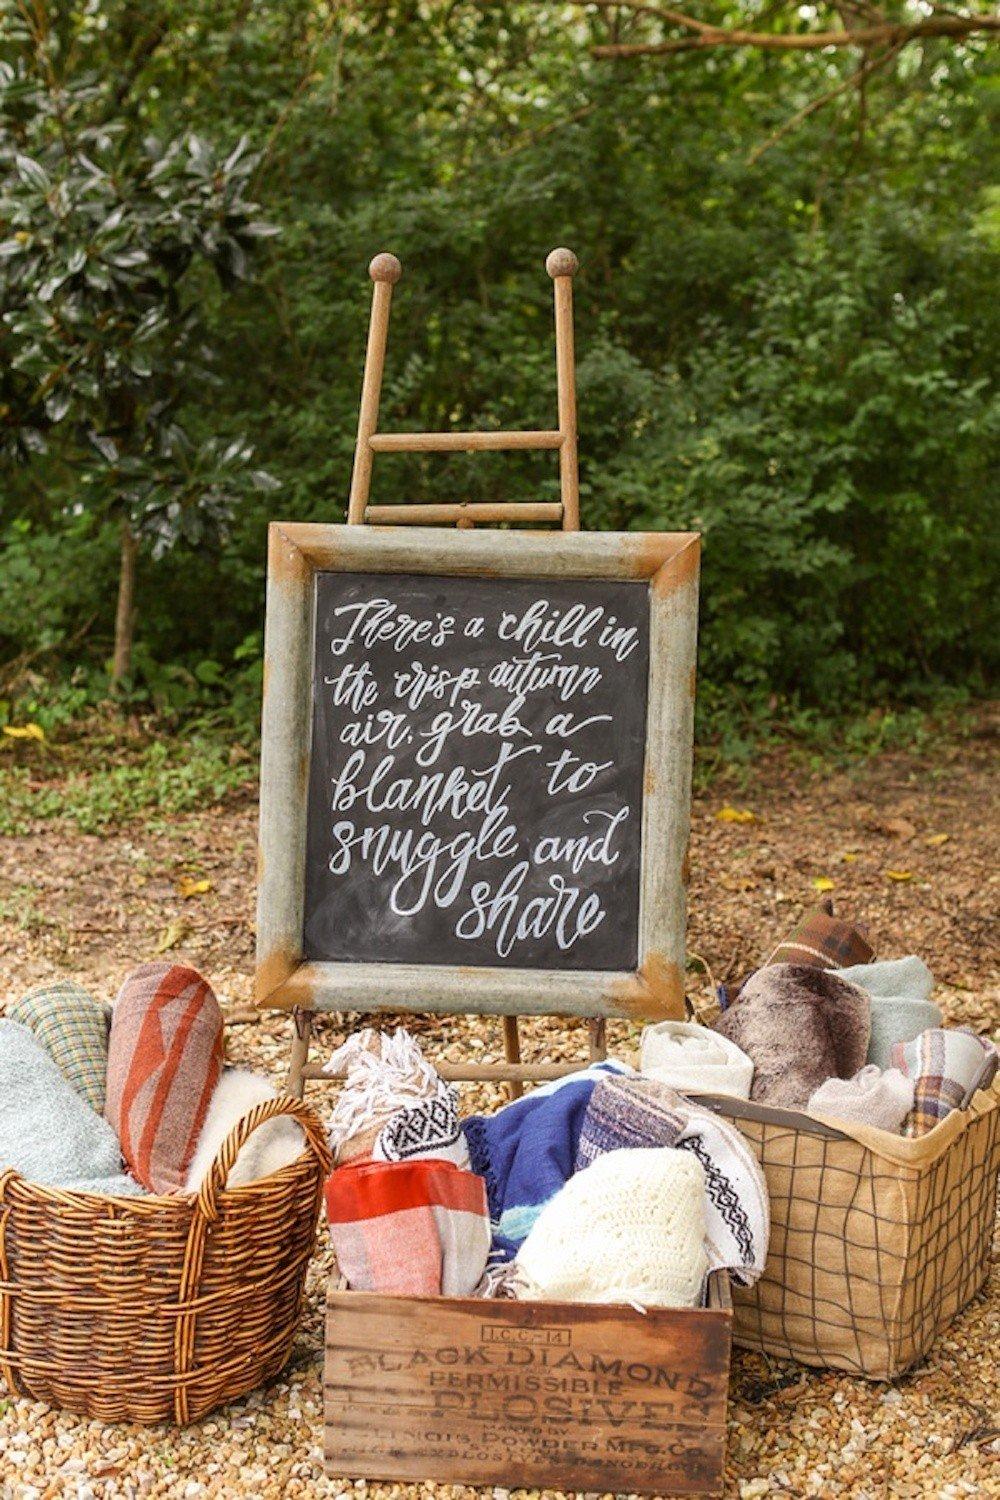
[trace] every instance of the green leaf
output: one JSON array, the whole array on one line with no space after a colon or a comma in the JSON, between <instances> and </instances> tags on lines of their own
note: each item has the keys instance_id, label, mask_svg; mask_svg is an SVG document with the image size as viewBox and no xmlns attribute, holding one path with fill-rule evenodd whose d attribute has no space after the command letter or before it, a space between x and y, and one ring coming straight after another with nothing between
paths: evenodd
<instances>
[{"instance_id":1,"label":"green leaf","mask_svg":"<svg viewBox=\"0 0 1000 1500\"><path fill-rule=\"evenodd\" d=\"M16 153L14 159L16 170L19 176L24 183L42 192L48 192L51 187L51 179L40 163L28 155L21 153Z\"/></svg>"},{"instance_id":2,"label":"green leaf","mask_svg":"<svg viewBox=\"0 0 1000 1500\"><path fill-rule=\"evenodd\" d=\"M108 463L113 463L118 459L119 451L117 444L109 435L93 432L89 432L88 437L94 447Z\"/></svg>"}]
</instances>

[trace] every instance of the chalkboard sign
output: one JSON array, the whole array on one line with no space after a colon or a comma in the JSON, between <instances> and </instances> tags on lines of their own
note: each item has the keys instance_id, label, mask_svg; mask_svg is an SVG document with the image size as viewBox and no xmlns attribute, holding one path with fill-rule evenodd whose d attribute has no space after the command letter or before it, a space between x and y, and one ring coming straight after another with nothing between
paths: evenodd
<instances>
[{"instance_id":1,"label":"chalkboard sign","mask_svg":"<svg viewBox=\"0 0 1000 1500\"><path fill-rule=\"evenodd\" d=\"M500 533L276 525L270 543L262 779L257 994L271 1005L319 1008L528 1011L645 1015L676 1014L682 998L685 852L688 820L698 543L690 534L613 535Z\"/></svg>"},{"instance_id":2,"label":"chalkboard sign","mask_svg":"<svg viewBox=\"0 0 1000 1500\"><path fill-rule=\"evenodd\" d=\"M639 582L505 580L324 572L317 575L312 742L307 832L304 952L306 959L619 970L637 965L641 820L649 646L648 590Z\"/></svg>"}]
</instances>

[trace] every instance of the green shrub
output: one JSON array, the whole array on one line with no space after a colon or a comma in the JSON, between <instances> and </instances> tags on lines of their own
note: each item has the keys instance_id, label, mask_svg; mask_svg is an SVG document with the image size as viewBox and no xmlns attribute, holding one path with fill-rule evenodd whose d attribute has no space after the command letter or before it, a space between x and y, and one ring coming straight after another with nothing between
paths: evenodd
<instances>
[{"instance_id":1,"label":"green shrub","mask_svg":"<svg viewBox=\"0 0 1000 1500\"><path fill-rule=\"evenodd\" d=\"M392 3L335 16L318 32L307 9L259 7L233 28L211 8L193 6L191 27L168 29L134 77L134 15L105 26L93 7L74 6L74 52L104 80L124 74L132 89L113 124L130 138L198 131L223 146L245 135L262 160L250 186L265 221L279 227L254 290L205 285L197 306L217 383L179 392L177 414L198 444L245 432L279 487L242 498L225 544L139 561L137 663L123 700L134 712L205 724L256 726L267 521L342 519L350 477L370 293L364 265L375 250L395 248L406 267L394 299L381 419L384 428L549 426L554 420L551 290L541 264L554 243L571 243L583 263L576 285L583 514L588 528L699 528L705 536L700 657L702 728L738 746L747 721L813 723L820 716L984 691L996 670L1000 302L994 154L1000 97L995 66L983 48L930 43L872 79L867 134L860 136L853 93L809 118L753 163L753 148L852 62L825 56L783 59L748 53L613 67L589 61L582 27L567 27L556 8L514 4L415 6ZM102 531L79 513L79 476L55 454L31 472L7 467L0 524L0 655L15 659L42 647L30 670L61 675L88 702L103 691L90 672L109 656L115 604ZM373 489L378 501L548 499L558 494L552 454L380 457ZM31 681L16 692L57 718L68 700Z\"/></svg>"}]
</instances>

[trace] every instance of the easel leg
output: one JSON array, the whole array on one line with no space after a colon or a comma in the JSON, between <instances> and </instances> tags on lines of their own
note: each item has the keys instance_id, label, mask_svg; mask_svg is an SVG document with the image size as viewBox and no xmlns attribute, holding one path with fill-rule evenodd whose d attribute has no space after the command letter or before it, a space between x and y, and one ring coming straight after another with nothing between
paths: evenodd
<instances>
[{"instance_id":1,"label":"easel leg","mask_svg":"<svg viewBox=\"0 0 1000 1500\"><path fill-rule=\"evenodd\" d=\"M506 1015L502 1017L503 1025L504 1045L506 1058L509 1063L519 1063L521 1059L520 1042L517 1017L513 1015ZM518 1080L511 1080L508 1085L512 1100L523 1096L523 1084Z\"/></svg>"},{"instance_id":2,"label":"easel leg","mask_svg":"<svg viewBox=\"0 0 1000 1500\"><path fill-rule=\"evenodd\" d=\"M606 1040L606 1020L602 1017L595 1017L588 1020L589 1044L590 1061L598 1061L603 1060L607 1057Z\"/></svg>"},{"instance_id":3,"label":"easel leg","mask_svg":"<svg viewBox=\"0 0 1000 1500\"><path fill-rule=\"evenodd\" d=\"M313 1023L312 1012L296 1006L292 1013L293 1030L287 1091L290 1096L299 1099L303 1098L305 1082L303 1071L308 1059Z\"/></svg>"}]
</instances>

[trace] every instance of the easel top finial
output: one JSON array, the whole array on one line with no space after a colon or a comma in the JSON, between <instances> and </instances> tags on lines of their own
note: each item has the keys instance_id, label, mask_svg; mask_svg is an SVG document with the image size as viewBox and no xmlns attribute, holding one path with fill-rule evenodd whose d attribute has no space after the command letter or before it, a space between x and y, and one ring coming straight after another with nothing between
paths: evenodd
<instances>
[{"instance_id":1,"label":"easel top finial","mask_svg":"<svg viewBox=\"0 0 1000 1500\"><path fill-rule=\"evenodd\" d=\"M396 256L388 252L382 252L373 258L369 266L369 275L373 282L387 282L391 284L398 282L402 275L402 264Z\"/></svg>"},{"instance_id":2,"label":"easel top finial","mask_svg":"<svg viewBox=\"0 0 1000 1500\"><path fill-rule=\"evenodd\" d=\"M574 277L579 268L579 261L575 254L567 248L561 247L552 250L546 258L546 270L549 276L553 279L564 276Z\"/></svg>"}]
</instances>

